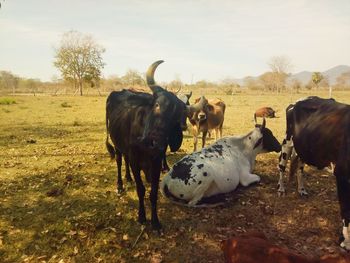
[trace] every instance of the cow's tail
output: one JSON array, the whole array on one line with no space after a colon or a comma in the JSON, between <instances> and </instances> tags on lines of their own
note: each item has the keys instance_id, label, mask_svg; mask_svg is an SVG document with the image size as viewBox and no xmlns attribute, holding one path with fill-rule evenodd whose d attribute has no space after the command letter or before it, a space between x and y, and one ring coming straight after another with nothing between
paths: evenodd
<instances>
[{"instance_id":1,"label":"cow's tail","mask_svg":"<svg viewBox=\"0 0 350 263\"><path fill-rule=\"evenodd\" d=\"M292 154L290 162L289 176L289 180L290 180L294 177L297 170L299 161L299 157L296 155L292 156L294 155Z\"/></svg>"},{"instance_id":2,"label":"cow's tail","mask_svg":"<svg viewBox=\"0 0 350 263\"><path fill-rule=\"evenodd\" d=\"M108 112L106 109L106 135L107 133L106 138L106 147L110 155L111 159L115 159L115 153L116 155L114 147L109 143L109 125Z\"/></svg>"}]
</instances>

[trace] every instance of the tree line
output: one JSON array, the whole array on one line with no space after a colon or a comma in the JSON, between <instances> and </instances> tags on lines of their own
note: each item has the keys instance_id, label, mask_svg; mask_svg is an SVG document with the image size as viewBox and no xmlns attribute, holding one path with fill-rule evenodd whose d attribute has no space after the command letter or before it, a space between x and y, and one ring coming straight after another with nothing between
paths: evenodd
<instances>
[{"instance_id":1,"label":"tree line","mask_svg":"<svg viewBox=\"0 0 350 263\"><path fill-rule=\"evenodd\" d=\"M133 87L142 90L146 85L144 74L132 69L128 70L123 76L118 76L102 77L102 71L105 65L102 56L105 51L104 47L98 44L91 35L85 35L76 31L69 31L63 35L58 47L54 47L55 55L53 64L61 72L61 78L54 76L51 81L43 82L38 79L28 79L20 77L8 71L0 71L0 93L31 93L35 95L38 93L49 93L53 94L66 93L70 93L82 95L92 90L99 93L129 87ZM242 83L238 84L236 80L227 78L219 82L212 82L205 80L200 80L191 85L185 84L177 77L172 81L168 83L160 83L170 90L177 91L187 86L188 89L208 89L221 90L227 94L231 94L238 90L245 88L253 90L261 90L271 92L279 92L292 91L297 92L302 89L310 89L329 88L329 82L327 77L318 72L313 72L312 76L307 84L303 84L297 79L291 79L290 73L292 65L288 57L282 56L274 56L267 63L271 69L258 77L246 77ZM333 88L350 88L350 72L345 72L337 78L337 81Z\"/></svg>"}]
</instances>

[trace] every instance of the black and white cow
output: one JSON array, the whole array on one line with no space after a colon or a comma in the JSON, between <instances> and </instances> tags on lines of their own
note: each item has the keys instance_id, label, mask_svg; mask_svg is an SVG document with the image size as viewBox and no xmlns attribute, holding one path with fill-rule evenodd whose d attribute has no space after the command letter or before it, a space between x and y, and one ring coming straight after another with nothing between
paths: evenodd
<instances>
[{"instance_id":1,"label":"black and white cow","mask_svg":"<svg viewBox=\"0 0 350 263\"><path fill-rule=\"evenodd\" d=\"M324 99L313 96L298 101L287 109L287 124L286 137L283 142L279 168L280 172L280 177L282 179L288 157L288 148L294 147L297 155L303 162L321 169L326 167L331 163L335 164L334 173L336 179L337 189L343 223L343 236L344 240L340 245L350 251L350 147L350 105L339 103L332 99Z\"/></svg>"},{"instance_id":2,"label":"black and white cow","mask_svg":"<svg viewBox=\"0 0 350 263\"><path fill-rule=\"evenodd\" d=\"M239 183L245 186L260 180L260 177L252 172L254 168L256 155L260 153L274 151L279 152L281 148L279 143L270 130L265 127L265 118L262 125L256 125L255 129L243 136L236 136L221 138L211 145L206 147L201 150L186 156L176 163L165 177L161 183L161 190L164 196L175 202L189 206L207 206L205 199L222 194L229 193L236 189Z\"/></svg>"}]
</instances>

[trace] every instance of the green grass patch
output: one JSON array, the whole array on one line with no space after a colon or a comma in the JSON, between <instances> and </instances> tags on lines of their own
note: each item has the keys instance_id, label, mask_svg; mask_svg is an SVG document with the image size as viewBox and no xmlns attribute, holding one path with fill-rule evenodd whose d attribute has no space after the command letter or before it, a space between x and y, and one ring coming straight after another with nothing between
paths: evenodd
<instances>
[{"instance_id":1,"label":"green grass patch","mask_svg":"<svg viewBox=\"0 0 350 263\"><path fill-rule=\"evenodd\" d=\"M17 103L15 99L6 97L4 98L0 98L0 105L8 105L15 104Z\"/></svg>"}]
</instances>

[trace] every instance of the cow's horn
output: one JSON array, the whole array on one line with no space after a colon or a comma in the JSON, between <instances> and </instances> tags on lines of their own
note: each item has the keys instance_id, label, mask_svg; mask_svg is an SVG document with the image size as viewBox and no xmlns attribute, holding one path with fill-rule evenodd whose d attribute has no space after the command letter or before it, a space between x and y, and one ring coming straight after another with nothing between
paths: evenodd
<instances>
[{"instance_id":1,"label":"cow's horn","mask_svg":"<svg viewBox=\"0 0 350 263\"><path fill-rule=\"evenodd\" d=\"M161 60L157 60L159 61L154 62L148 69L146 73L146 78L147 84L154 93L155 84L154 75L155 71L159 64L163 63L165 61Z\"/></svg>"},{"instance_id":2,"label":"cow's horn","mask_svg":"<svg viewBox=\"0 0 350 263\"><path fill-rule=\"evenodd\" d=\"M200 110L204 107L205 99L205 97L203 96L201 96L200 100L196 103L189 106L189 109L190 113L196 112Z\"/></svg>"}]
</instances>

